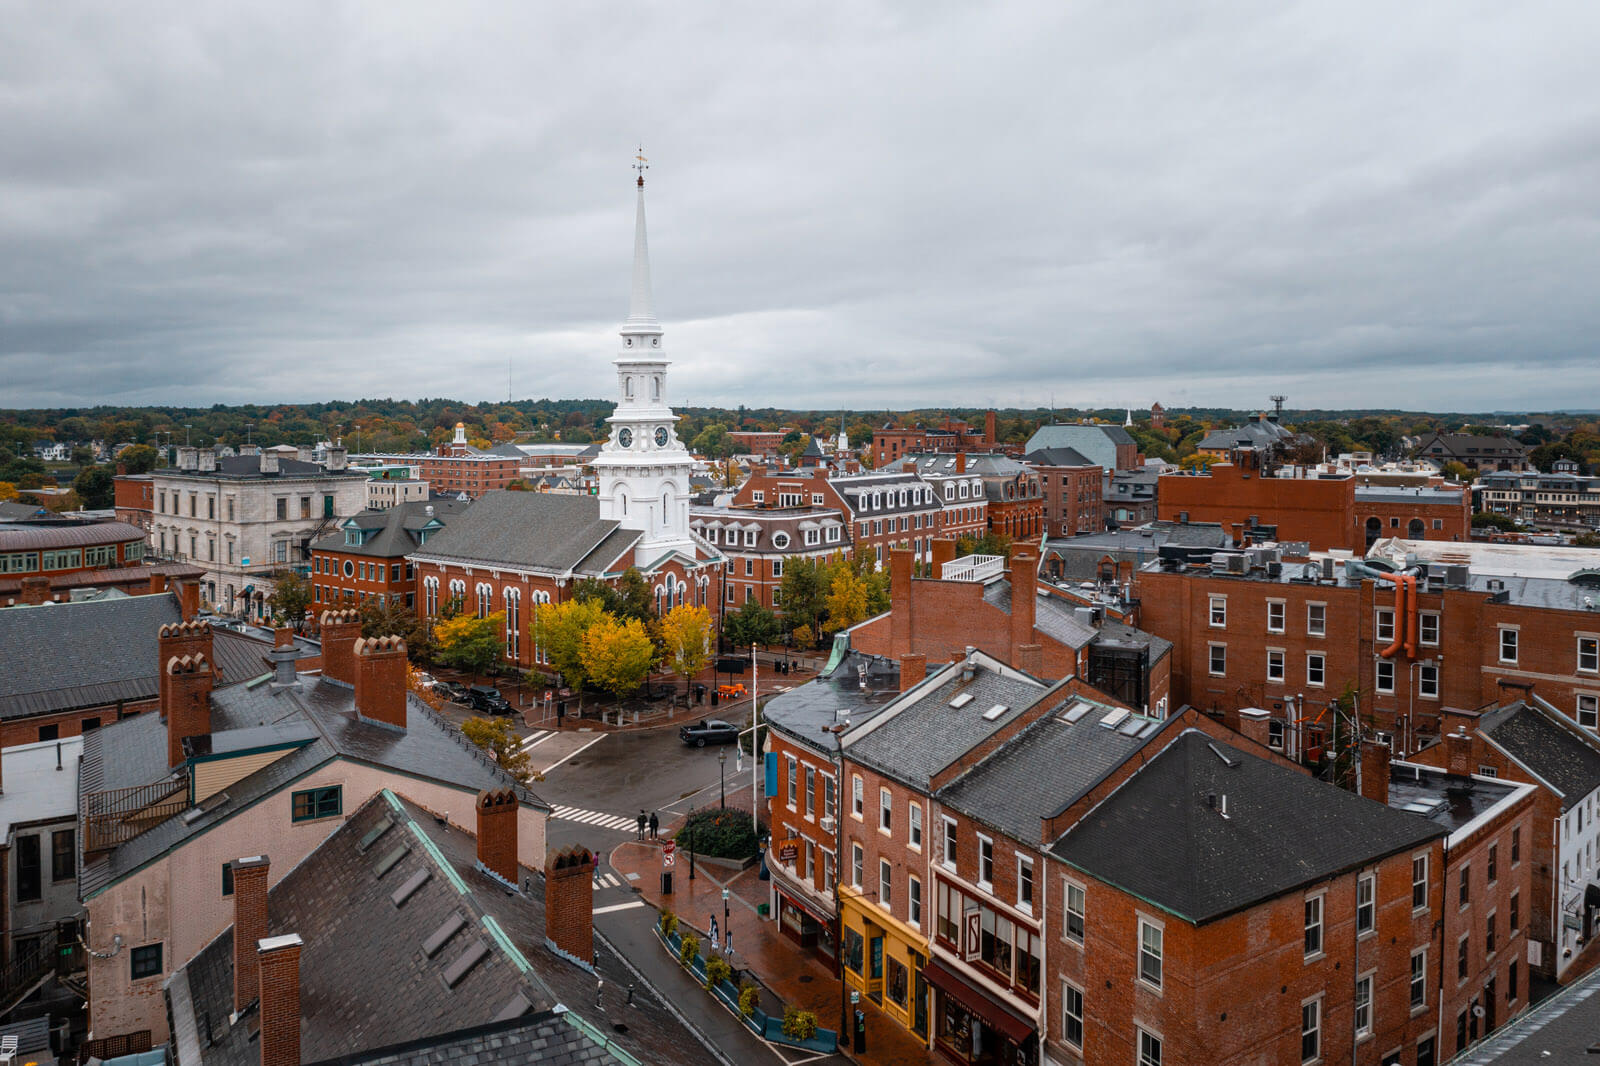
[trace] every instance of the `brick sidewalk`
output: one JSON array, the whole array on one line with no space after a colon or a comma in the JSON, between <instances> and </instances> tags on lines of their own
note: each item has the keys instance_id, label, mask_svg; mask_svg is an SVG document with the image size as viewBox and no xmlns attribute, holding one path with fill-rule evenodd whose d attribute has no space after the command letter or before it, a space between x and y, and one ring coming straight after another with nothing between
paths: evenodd
<instances>
[{"instance_id":1,"label":"brick sidewalk","mask_svg":"<svg viewBox=\"0 0 1600 1066\"><path fill-rule=\"evenodd\" d=\"M627 842L615 848L608 859L617 872L639 874L634 884L643 899L658 910L672 909L683 923L704 934L712 914L724 926L722 890L729 889L728 924L733 933L733 966L750 971L778 1001L814 1011L820 1025L833 1029L840 1025L841 985L833 970L786 938L772 917L759 918L756 905L770 901L769 883L759 879L760 864L741 871L697 863L695 880L689 880L688 854L680 848L673 871L674 893L667 898L660 894L661 850L659 842ZM867 1013L868 1052L851 1058L884 1066L927 1066L935 1060L927 1047L864 999L859 1006ZM750 791L747 787L729 795L728 807L748 810ZM681 818L661 828L663 839L683 822Z\"/></svg>"}]
</instances>

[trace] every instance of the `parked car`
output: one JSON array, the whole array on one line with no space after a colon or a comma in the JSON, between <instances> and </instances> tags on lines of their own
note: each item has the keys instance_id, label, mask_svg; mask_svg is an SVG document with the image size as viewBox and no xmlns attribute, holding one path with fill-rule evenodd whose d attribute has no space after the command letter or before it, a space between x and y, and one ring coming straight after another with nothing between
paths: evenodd
<instances>
[{"instance_id":1,"label":"parked car","mask_svg":"<svg viewBox=\"0 0 1600 1066\"><path fill-rule=\"evenodd\" d=\"M493 715L509 715L513 713L512 705L491 685L474 685L467 689L465 703L470 709Z\"/></svg>"},{"instance_id":2,"label":"parked car","mask_svg":"<svg viewBox=\"0 0 1600 1066\"><path fill-rule=\"evenodd\" d=\"M725 721L713 719L707 719L696 723L687 724L681 727L679 732L680 738L685 744L697 747L703 747L709 743L720 744L737 742L740 728Z\"/></svg>"},{"instance_id":3,"label":"parked car","mask_svg":"<svg viewBox=\"0 0 1600 1066\"><path fill-rule=\"evenodd\" d=\"M433 686L433 691L450 702L461 703L466 703L468 690L467 686L447 680L436 680Z\"/></svg>"},{"instance_id":4,"label":"parked car","mask_svg":"<svg viewBox=\"0 0 1600 1066\"><path fill-rule=\"evenodd\" d=\"M415 671L415 677L416 685L422 691L433 691L438 680L430 674L423 671Z\"/></svg>"}]
</instances>

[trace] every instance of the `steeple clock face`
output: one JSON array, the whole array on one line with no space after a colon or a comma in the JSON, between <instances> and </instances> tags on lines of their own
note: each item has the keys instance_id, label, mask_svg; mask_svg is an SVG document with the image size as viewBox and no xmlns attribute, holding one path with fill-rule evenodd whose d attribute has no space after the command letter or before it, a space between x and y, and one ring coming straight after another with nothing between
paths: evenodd
<instances>
[{"instance_id":1,"label":"steeple clock face","mask_svg":"<svg viewBox=\"0 0 1600 1066\"><path fill-rule=\"evenodd\" d=\"M655 431L654 438L657 448L665 448L668 442L669 436L668 430L664 427L658 427Z\"/></svg>"},{"instance_id":2,"label":"steeple clock face","mask_svg":"<svg viewBox=\"0 0 1600 1066\"><path fill-rule=\"evenodd\" d=\"M633 440L633 434L630 428L624 427L619 431L618 438L619 445L624 449L630 448Z\"/></svg>"}]
</instances>

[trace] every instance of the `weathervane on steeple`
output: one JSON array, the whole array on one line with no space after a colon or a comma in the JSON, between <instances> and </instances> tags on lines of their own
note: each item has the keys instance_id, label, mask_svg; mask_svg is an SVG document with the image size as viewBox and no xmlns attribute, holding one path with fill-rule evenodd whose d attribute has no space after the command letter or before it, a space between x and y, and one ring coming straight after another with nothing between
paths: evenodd
<instances>
[{"instance_id":1,"label":"weathervane on steeple","mask_svg":"<svg viewBox=\"0 0 1600 1066\"><path fill-rule=\"evenodd\" d=\"M649 169L648 160L642 153L642 144L641 144L635 157L635 161L632 166L638 173L637 183L641 188L644 183L643 174L645 170Z\"/></svg>"}]
</instances>

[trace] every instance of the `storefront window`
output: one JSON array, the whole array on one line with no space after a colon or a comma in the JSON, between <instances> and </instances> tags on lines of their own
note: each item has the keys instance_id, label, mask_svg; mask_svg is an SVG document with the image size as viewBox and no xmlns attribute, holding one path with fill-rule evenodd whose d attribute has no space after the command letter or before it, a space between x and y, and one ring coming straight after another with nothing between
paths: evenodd
<instances>
[{"instance_id":1,"label":"storefront window","mask_svg":"<svg viewBox=\"0 0 1600 1066\"><path fill-rule=\"evenodd\" d=\"M908 991L908 969L904 964L897 960L890 958L887 963L887 995L891 1002L903 1008L906 1006Z\"/></svg>"},{"instance_id":2,"label":"storefront window","mask_svg":"<svg viewBox=\"0 0 1600 1066\"><path fill-rule=\"evenodd\" d=\"M864 939L860 931L847 927L842 932L843 964L859 976L862 972L863 962Z\"/></svg>"}]
</instances>

